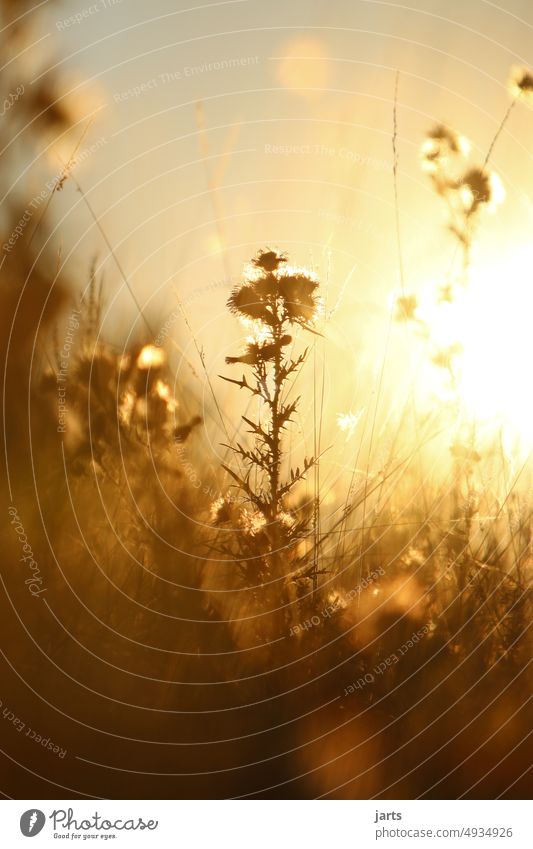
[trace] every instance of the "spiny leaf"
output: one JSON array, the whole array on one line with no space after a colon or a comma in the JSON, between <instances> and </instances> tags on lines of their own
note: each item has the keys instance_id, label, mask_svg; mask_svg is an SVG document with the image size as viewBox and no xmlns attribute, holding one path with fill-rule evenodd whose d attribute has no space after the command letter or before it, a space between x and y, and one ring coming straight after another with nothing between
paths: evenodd
<instances>
[{"instance_id":1,"label":"spiny leaf","mask_svg":"<svg viewBox=\"0 0 533 849\"><path fill-rule=\"evenodd\" d=\"M243 388L248 390L252 394L263 398L263 396L259 389L247 383L244 373L242 379L238 380L227 377L223 375L217 375L219 377L227 382L237 385L241 389Z\"/></svg>"},{"instance_id":2,"label":"spiny leaf","mask_svg":"<svg viewBox=\"0 0 533 849\"><path fill-rule=\"evenodd\" d=\"M244 388L251 389L251 388L247 382L244 373L241 380L233 379L223 375L217 375L222 379L226 381L236 385L240 388Z\"/></svg>"},{"instance_id":3,"label":"spiny leaf","mask_svg":"<svg viewBox=\"0 0 533 849\"><path fill-rule=\"evenodd\" d=\"M307 358L309 348L306 348L304 352L298 358L289 360L281 367L280 372L280 377L283 383L290 374L299 368Z\"/></svg>"},{"instance_id":4,"label":"spiny leaf","mask_svg":"<svg viewBox=\"0 0 533 849\"><path fill-rule=\"evenodd\" d=\"M298 396L294 401L280 409L278 418L279 426L283 427L290 421L293 414L297 409L301 396Z\"/></svg>"},{"instance_id":5,"label":"spiny leaf","mask_svg":"<svg viewBox=\"0 0 533 849\"><path fill-rule=\"evenodd\" d=\"M222 467L236 482L244 491L249 498L260 510L264 512L267 506L266 502L256 493L251 488L248 482L250 473L249 472L246 479L242 478L226 465L222 463Z\"/></svg>"}]
</instances>

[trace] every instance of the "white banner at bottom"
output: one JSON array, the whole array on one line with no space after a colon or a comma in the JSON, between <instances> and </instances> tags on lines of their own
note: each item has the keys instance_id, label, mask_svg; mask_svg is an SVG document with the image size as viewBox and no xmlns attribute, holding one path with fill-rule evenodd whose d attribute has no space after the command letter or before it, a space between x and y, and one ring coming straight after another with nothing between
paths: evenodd
<instances>
[{"instance_id":1,"label":"white banner at bottom","mask_svg":"<svg viewBox=\"0 0 533 849\"><path fill-rule=\"evenodd\" d=\"M526 801L299 801L281 800L218 801L128 800L10 801L0 802L1 847L29 846L28 840L35 838L35 847L70 845L132 847L198 847L204 849L279 849L319 847L323 849L366 849L370 847L408 847L412 849L450 849L454 847L497 847L501 849L533 849L533 830L530 820L530 803Z\"/></svg>"}]
</instances>

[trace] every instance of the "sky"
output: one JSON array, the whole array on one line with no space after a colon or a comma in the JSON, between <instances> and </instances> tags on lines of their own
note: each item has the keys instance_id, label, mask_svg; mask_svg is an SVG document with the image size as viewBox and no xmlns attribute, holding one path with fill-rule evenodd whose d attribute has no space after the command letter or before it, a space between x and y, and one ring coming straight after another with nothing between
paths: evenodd
<instances>
[{"instance_id":1,"label":"sky","mask_svg":"<svg viewBox=\"0 0 533 849\"><path fill-rule=\"evenodd\" d=\"M242 263L258 244L271 240L290 250L297 262L317 261L327 243L335 255L336 286L355 260L382 295L395 236L391 230L392 162L391 138L395 70L400 72L398 103L399 192L407 255L418 256L425 236L430 188L419 168L418 151L424 132L436 121L445 121L465 135L483 156L509 102L505 86L511 64L531 62L533 12L526 2L428 2L408 4L370 0L289 3L240 0L212 4L99 0L95 3L67 3L50 6L46 50L81 113L103 106L82 144L82 151L98 149L85 158L77 175L91 195L108 231L143 293L175 274L185 288L239 273ZM517 218L513 226L527 231L532 220L522 174L528 165L532 128L531 115L526 106L518 110L495 151L493 163L518 204L509 203L494 227ZM439 207L436 203L431 239L438 243ZM183 265L194 260L194 279L187 285ZM218 252L222 239L227 247L225 263ZM65 142L64 151L77 140L74 132Z\"/></svg>"}]
</instances>

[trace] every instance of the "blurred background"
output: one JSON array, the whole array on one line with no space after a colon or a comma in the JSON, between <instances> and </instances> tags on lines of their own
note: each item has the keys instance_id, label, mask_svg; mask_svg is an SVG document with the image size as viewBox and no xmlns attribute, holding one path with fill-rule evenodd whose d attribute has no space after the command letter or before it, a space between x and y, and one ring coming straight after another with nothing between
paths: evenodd
<instances>
[{"instance_id":1,"label":"blurred background","mask_svg":"<svg viewBox=\"0 0 533 849\"><path fill-rule=\"evenodd\" d=\"M533 409L528 378L533 352L533 220L532 7L524 0L423 0L410 4L381 0L176 2L123 0L30 3L2 0L0 36L4 50L0 136L1 334L3 368L3 459L7 479L3 612L4 720L5 795L167 796L396 797L521 794L526 783L528 719L524 694L530 644ZM221 468L245 430L240 414L261 418L262 407L219 377L241 378L224 360L239 355L250 334L227 308L228 297L260 248L286 253L292 266L316 274L321 298L312 333L294 328L295 352L310 351L291 389L302 398L284 447L286 467L325 451L288 510L308 510L308 537L287 548L313 567L314 589L294 589L282 631L274 613L280 601L268 580L237 571L228 549L233 531L218 521L233 482ZM17 731L16 718L69 752L59 760ZM422 629L405 662L385 676L375 670ZM265 555L252 521L240 533L256 560Z\"/></svg>"}]
</instances>

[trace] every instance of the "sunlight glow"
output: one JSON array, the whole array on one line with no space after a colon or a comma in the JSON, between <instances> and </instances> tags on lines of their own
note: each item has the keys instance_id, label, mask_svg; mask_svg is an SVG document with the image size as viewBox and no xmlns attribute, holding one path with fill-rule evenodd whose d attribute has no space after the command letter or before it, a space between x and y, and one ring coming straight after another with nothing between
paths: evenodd
<instances>
[{"instance_id":1,"label":"sunlight glow","mask_svg":"<svg viewBox=\"0 0 533 849\"><path fill-rule=\"evenodd\" d=\"M353 434L361 417L363 410L360 410L356 413L350 411L346 413L337 413L337 424L340 430L346 434L346 440L348 440Z\"/></svg>"},{"instance_id":2,"label":"sunlight glow","mask_svg":"<svg viewBox=\"0 0 533 849\"><path fill-rule=\"evenodd\" d=\"M468 288L456 290L452 303L435 303L421 307L420 314L429 327L431 343L442 357L449 351L451 358L451 370L456 389L466 414L479 425L504 430L509 441L519 440L522 451L529 451L533 444L533 398L528 388L530 364L533 360L533 335L531 331L531 316L533 312L533 290L531 278L533 266L533 247L517 248L499 264L472 268Z\"/></svg>"}]
</instances>

